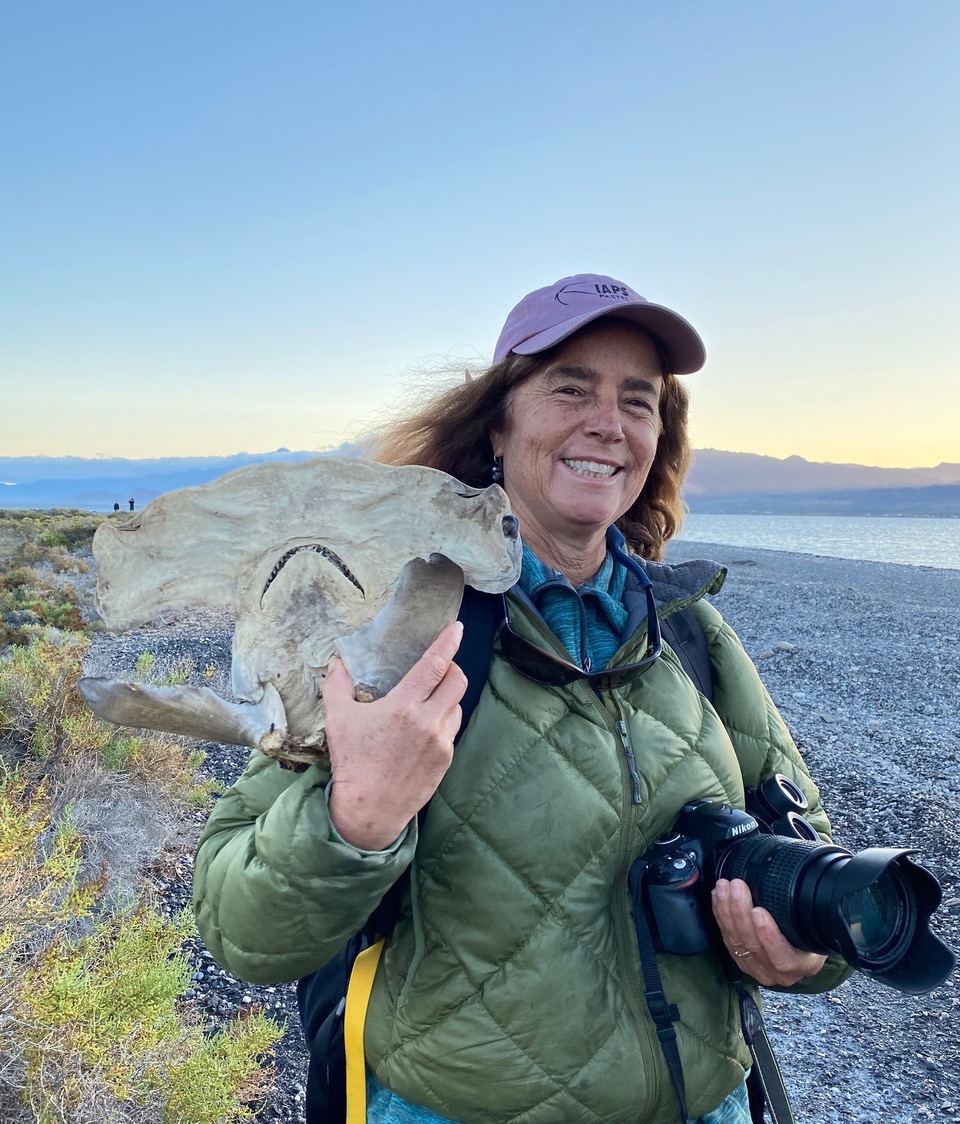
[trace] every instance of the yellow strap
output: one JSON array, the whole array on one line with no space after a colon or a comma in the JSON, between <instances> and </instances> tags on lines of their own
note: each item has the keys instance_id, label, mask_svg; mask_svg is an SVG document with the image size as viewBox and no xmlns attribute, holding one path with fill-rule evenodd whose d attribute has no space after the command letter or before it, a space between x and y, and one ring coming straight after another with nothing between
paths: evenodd
<instances>
[{"instance_id":1,"label":"yellow strap","mask_svg":"<svg viewBox=\"0 0 960 1124\"><path fill-rule=\"evenodd\" d=\"M366 1124L366 1069L364 1051L364 1028L367 1009L377 968L384 942L382 938L358 955L354 963L347 991L344 1019L344 1033L346 1064L346 1124Z\"/></svg>"}]
</instances>

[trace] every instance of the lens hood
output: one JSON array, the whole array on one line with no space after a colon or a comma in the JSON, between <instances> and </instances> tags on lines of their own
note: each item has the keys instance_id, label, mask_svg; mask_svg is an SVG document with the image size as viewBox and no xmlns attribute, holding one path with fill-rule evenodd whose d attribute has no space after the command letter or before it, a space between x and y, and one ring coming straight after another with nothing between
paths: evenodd
<instances>
[{"instance_id":1,"label":"lens hood","mask_svg":"<svg viewBox=\"0 0 960 1124\"><path fill-rule=\"evenodd\" d=\"M935 876L910 858L916 849L868 848L832 870L828 911L832 942L846 961L859 970L906 994L923 994L940 985L957 965L954 953L929 930L929 920L942 898L942 890ZM883 940L872 939L874 930Z\"/></svg>"}]
</instances>

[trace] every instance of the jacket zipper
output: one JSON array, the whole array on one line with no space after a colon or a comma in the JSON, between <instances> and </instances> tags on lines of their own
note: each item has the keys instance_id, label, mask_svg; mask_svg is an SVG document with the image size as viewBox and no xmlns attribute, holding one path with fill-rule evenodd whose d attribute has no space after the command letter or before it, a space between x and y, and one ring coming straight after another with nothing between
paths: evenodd
<instances>
[{"instance_id":1,"label":"jacket zipper","mask_svg":"<svg viewBox=\"0 0 960 1124\"><path fill-rule=\"evenodd\" d=\"M633 845L641 802L635 756L624 713L615 693L611 692L606 702L587 688L588 693L608 726L624 747L619 755L622 793L621 823L618 853L613 883L612 908L616 953L628 1009L633 1017L645 1073L649 1075L648 1105L659 1105L661 1094L663 1057L654 1039L653 1025L648 1013L641 975L638 952L627 883L628 870L633 860ZM611 715L611 703L615 714Z\"/></svg>"},{"instance_id":2,"label":"jacket zipper","mask_svg":"<svg viewBox=\"0 0 960 1124\"><path fill-rule=\"evenodd\" d=\"M633 1018L645 1074L649 1074L648 1105L655 1106L660 1104L664 1062L647 1009L628 889L628 871L633 859L633 845L641 802L635 753L624 713L615 692L610 692L605 699L584 683L571 685L569 689L585 698L595 707L622 750L617 756L620 763L622 799L618 853L611 893L615 948L627 1006ZM558 647L551 631L534 622L538 635L552 647ZM622 648L616 655L622 659L630 654Z\"/></svg>"},{"instance_id":3,"label":"jacket zipper","mask_svg":"<svg viewBox=\"0 0 960 1124\"><path fill-rule=\"evenodd\" d=\"M625 721L620 717L615 724L623 746L623 751L629 770L631 786L632 804L640 806L639 779L636 767L636 758Z\"/></svg>"}]
</instances>

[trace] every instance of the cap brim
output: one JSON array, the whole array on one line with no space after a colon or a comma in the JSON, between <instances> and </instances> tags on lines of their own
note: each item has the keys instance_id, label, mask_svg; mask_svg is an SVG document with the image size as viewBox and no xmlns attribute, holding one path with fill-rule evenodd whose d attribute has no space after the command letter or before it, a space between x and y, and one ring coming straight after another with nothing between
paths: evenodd
<instances>
[{"instance_id":1,"label":"cap brim","mask_svg":"<svg viewBox=\"0 0 960 1124\"><path fill-rule=\"evenodd\" d=\"M524 355L536 354L562 341L587 324L602 317L613 317L635 323L647 331L663 345L670 363L670 374L688 374L698 372L705 365L706 353L702 339L690 323L673 311L662 306L650 303L624 303L586 313L549 328L512 348L513 353Z\"/></svg>"}]
</instances>

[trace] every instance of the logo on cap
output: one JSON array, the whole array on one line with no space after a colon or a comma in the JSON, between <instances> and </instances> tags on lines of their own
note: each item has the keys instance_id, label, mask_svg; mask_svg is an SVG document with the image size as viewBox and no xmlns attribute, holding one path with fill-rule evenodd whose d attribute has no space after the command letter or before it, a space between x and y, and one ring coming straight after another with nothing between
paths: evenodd
<instances>
[{"instance_id":1,"label":"logo on cap","mask_svg":"<svg viewBox=\"0 0 960 1124\"><path fill-rule=\"evenodd\" d=\"M572 303L564 297L579 295L590 297L599 297L607 300L628 301L634 298L630 290L625 286L615 284L599 283L588 285L581 282L562 286L555 295L555 300L564 305Z\"/></svg>"}]
</instances>

